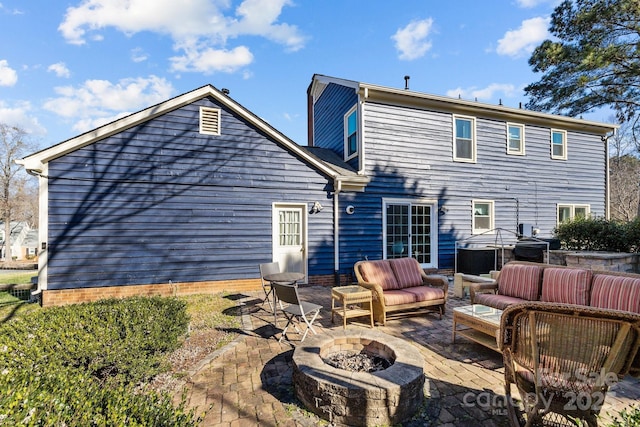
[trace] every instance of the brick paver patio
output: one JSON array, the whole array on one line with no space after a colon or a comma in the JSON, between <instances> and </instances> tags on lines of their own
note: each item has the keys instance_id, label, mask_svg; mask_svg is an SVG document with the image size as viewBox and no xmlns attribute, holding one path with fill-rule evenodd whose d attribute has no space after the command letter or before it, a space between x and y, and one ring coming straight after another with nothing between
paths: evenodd
<instances>
[{"instance_id":1,"label":"brick paver patio","mask_svg":"<svg viewBox=\"0 0 640 427\"><path fill-rule=\"evenodd\" d=\"M297 336L291 333L292 342L277 343L281 331L273 327L273 315L261 307L260 292L250 292L230 296L243 306L243 332L235 341L214 354L194 371L187 382L189 406L206 411L203 426L301 426L330 425L299 406L293 387L291 359ZM498 353L460 337L451 343L452 307L469 304L469 300L457 298L450 294L446 315L439 321L437 314L427 312L394 318L387 321L387 325L375 327L380 331L413 343L419 350L424 359L424 370L427 380L425 403L414 419L405 426L509 426L503 407L504 400L502 356ZM609 390L601 413L603 426L611 419L610 415L640 400L640 380L627 377ZM333 326L330 321L331 293L330 288L300 286L300 294L303 299L321 304L324 308L315 324L319 333L328 328L342 328L339 318ZM367 328L366 318L351 320L347 328ZM281 318L281 328L285 321Z\"/></svg>"}]
</instances>

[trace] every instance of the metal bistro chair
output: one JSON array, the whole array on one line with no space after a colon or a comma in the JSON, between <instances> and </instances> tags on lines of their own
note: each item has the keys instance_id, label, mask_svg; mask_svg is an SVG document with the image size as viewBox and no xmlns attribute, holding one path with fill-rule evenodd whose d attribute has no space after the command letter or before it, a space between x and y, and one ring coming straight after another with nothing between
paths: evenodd
<instances>
[{"instance_id":1,"label":"metal bistro chair","mask_svg":"<svg viewBox=\"0 0 640 427\"><path fill-rule=\"evenodd\" d=\"M262 288L264 292L265 297L262 303L263 307L266 302L270 306L271 312L275 312L275 308L270 298L274 298L273 288L270 282L265 280L264 277L267 275L281 272L280 267L278 262L267 263L259 264L260 275Z\"/></svg>"},{"instance_id":2,"label":"metal bistro chair","mask_svg":"<svg viewBox=\"0 0 640 427\"><path fill-rule=\"evenodd\" d=\"M298 333L303 333L297 327L294 322L296 319L300 324L302 319L306 325L304 332L300 341L304 341L309 330L317 334L312 325L323 306L317 304L301 301L299 297L297 285L290 285L274 282L272 285L281 310L287 319L287 323L283 331L279 341L280 342L285 338L288 328L292 324ZM289 304L285 306L281 303ZM310 320L307 316L311 316Z\"/></svg>"},{"instance_id":3,"label":"metal bistro chair","mask_svg":"<svg viewBox=\"0 0 640 427\"><path fill-rule=\"evenodd\" d=\"M582 419L591 427L597 426L597 418L609 387L633 368L632 364L640 346L640 315L629 312L606 310L582 306L539 302L512 305L504 310L501 320L501 339L500 346L504 357L506 403L511 424L515 426L527 426L551 423L552 425L567 424L576 425L575 419ZM522 403L522 407L513 400L511 390L513 383L517 386Z\"/></svg>"}]
</instances>

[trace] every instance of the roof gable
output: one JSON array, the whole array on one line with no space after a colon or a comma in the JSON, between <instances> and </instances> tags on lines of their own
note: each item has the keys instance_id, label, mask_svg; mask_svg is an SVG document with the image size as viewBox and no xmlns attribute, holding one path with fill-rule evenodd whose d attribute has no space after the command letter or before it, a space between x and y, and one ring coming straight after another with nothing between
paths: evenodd
<instances>
[{"instance_id":1,"label":"roof gable","mask_svg":"<svg viewBox=\"0 0 640 427\"><path fill-rule=\"evenodd\" d=\"M235 101L211 85L206 85L135 113L35 153L15 162L24 166L27 171L40 172L46 163L133 127L151 120L168 112L192 103L206 97L211 97L223 106L227 108L267 135L271 139L318 171L335 180L347 181L354 179L360 183L363 179L350 173L343 177L343 170L335 167L330 163L324 161L309 152Z\"/></svg>"}]
</instances>

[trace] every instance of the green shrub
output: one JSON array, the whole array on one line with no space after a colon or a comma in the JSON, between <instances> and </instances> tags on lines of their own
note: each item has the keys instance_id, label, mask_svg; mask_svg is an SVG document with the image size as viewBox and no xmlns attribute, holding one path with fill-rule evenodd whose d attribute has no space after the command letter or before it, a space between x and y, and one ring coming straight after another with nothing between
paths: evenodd
<instances>
[{"instance_id":1,"label":"green shrub","mask_svg":"<svg viewBox=\"0 0 640 427\"><path fill-rule=\"evenodd\" d=\"M0 325L0 425L65 425L70 426L113 425L193 425L195 420L192 412L185 412L183 404L174 409L171 396L140 392L139 385L165 369L165 354L177 348L187 330L188 320L185 301L171 298L136 298L120 300L114 299L42 310L25 317Z\"/></svg>"},{"instance_id":2,"label":"green shrub","mask_svg":"<svg viewBox=\"0 0 640 427\"><path fill-rule=\"evenodd\" d=\"M628 223L617 221L609 221L602 218L577 218L577 219L560 224L554 231L555 236L559 239L563 248L569 250L599 251L618 252L637 252L640 248L640 221L636 220Z\"/></svg>"},{"instance_id":3,"label":"green shrub","mask_svg":"<svg viewBox=\"0 0 640 427\"><path fill-rule=\"evenodd\" d=\"M620 418L616 416L611 424L607 425L610 427L640 427L640 407L636 406L630 406L630 407L622 411L618 414Z\"/></svg>"}]
</instances>

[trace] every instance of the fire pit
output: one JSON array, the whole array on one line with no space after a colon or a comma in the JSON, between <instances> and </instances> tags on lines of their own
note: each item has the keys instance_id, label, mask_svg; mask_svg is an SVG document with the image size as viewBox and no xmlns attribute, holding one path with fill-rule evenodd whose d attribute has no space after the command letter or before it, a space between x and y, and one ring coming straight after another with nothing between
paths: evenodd
<instances>
[{"instance_id":1,"label":"fire pit","mask_svg":"<svg viewBox=\"0 0 640 427\"><path fill-rule=\"evenodd\" d=\"M391 425L400 423L410 418L420 406L424 397L424 387L423 358L415 347L404 341L375 330L355 329L339 329L308 338L295 349L293 356L293 382L297 396L310 411L333 423L357 426ZM369 372L352 369L353 362L344 360L359 354L366 355L363 362L361 357L356 365L363 363L368 366L367 358L376 366ZM337 365L347 369L337 368L325 362L326 358L336 360L336 355L338 360Z\"/></svg>"}]
</instances>

